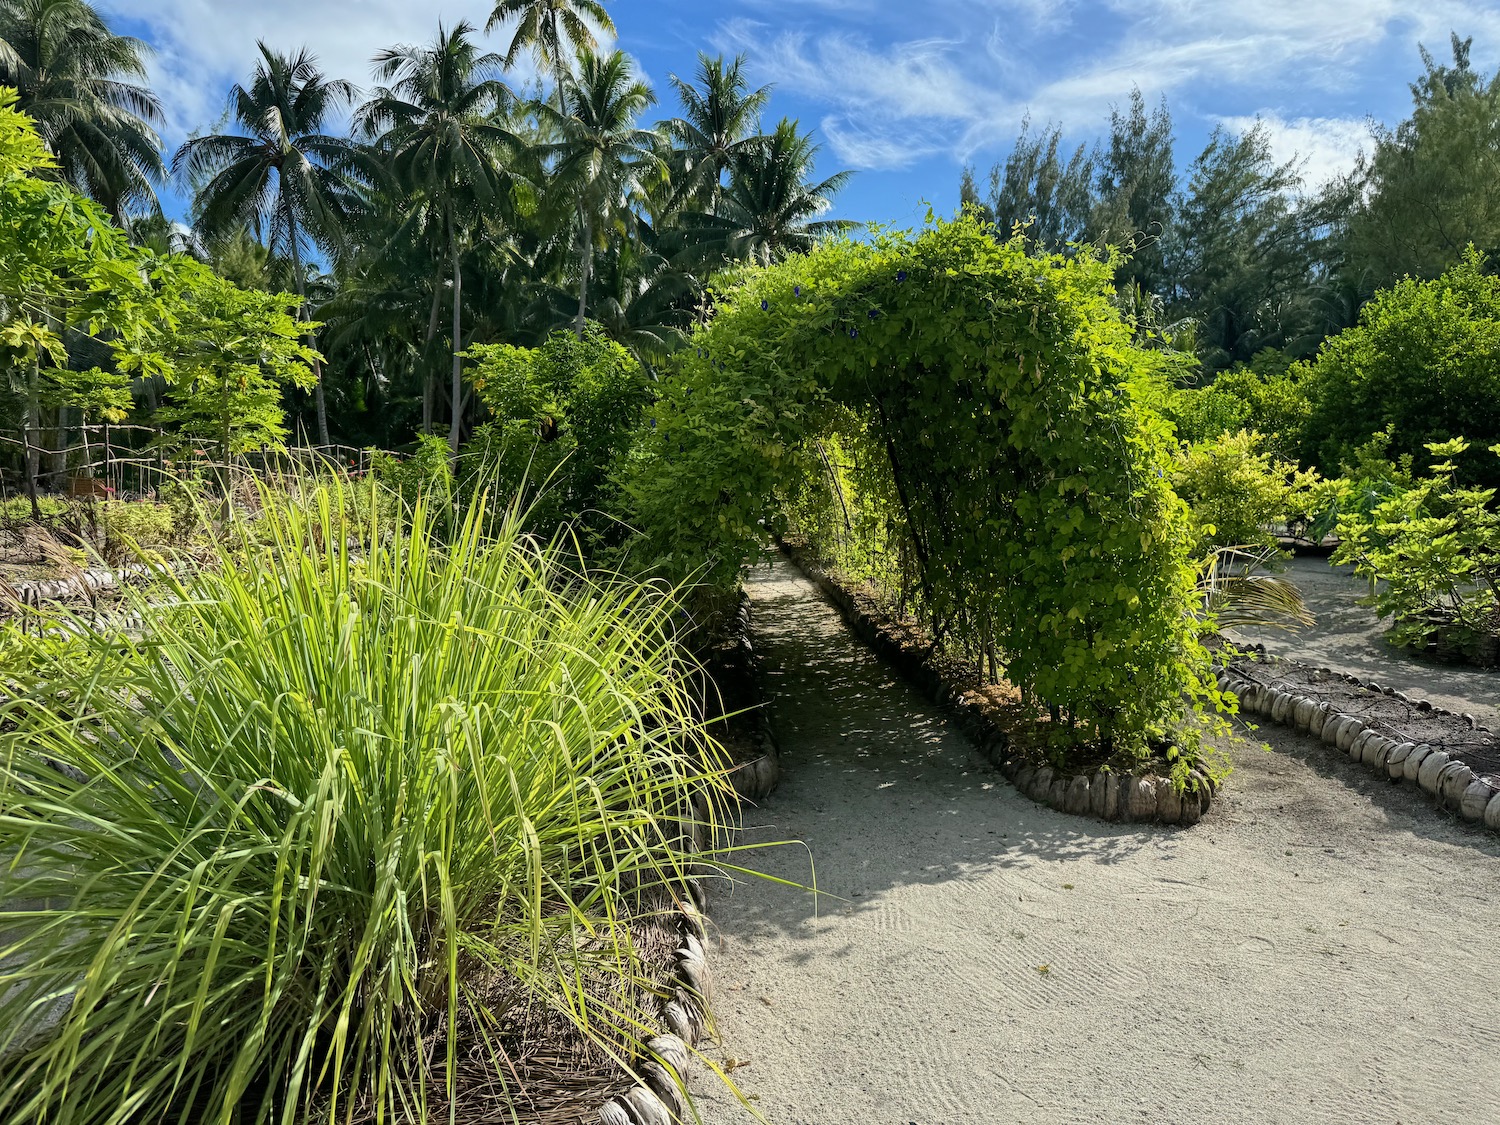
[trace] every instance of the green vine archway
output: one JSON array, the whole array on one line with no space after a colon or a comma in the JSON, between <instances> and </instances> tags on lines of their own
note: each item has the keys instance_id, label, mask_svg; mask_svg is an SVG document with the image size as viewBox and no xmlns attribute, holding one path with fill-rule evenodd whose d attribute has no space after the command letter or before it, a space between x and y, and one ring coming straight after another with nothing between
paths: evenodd
<instances>
[{"instance_id":1,"label":"green vine archway","mask_svg":"<svg viewBox=\"0 0 1500 1125\"><path fill-rule=\"evenodd\" d=\"M1090 256L1029 258L1018 242L1002 243L977 219L966 217L909 234L879 233L869 242L840 241L745 277L692 340L653 409L651 439L629 479L645 550L665 571L731 589L770 531L796 530L839 561L899 587L935 629L990 660L1013 683L1067 719L1075 740L1138 753L1163 740L1184 741L1184 709L1216 698L1192 616L1195 578L1185 509L1164 478L1171 431L1147 405L1157 359L1137 347L1110 300L1111 266Z\"/></svg>"}]
</instances>

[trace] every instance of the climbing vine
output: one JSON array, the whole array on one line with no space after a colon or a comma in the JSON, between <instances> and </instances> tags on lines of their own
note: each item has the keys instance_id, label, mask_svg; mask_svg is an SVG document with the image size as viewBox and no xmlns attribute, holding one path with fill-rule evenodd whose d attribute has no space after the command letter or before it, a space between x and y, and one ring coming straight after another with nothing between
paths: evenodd
<instances>
[{"instance_id":1,"label":"climbing vine","mask_svg":"<svg viewBox=\"0 0 1500 1125\"><path fill-rule=\"evenodd\" d=\"M1194 739L1183 712L1216 700L1193 616L1192 534L1186 511L1166 480L1172 440L1166 423L1143 403L1153 389L1154 356L1137 348L1110 301L1111 265L1086 255L1034 257L969 216L915 233L879 232L868 242L839 241L747 277L719 298L714 318L696 334L653 408L649 442L629 476L645 560L674 576L698 576L713 588L731 588L770 532L799 531L825 554L896 585L938 636L986 657L996 671L1065 721L1073 741L1138 753Z\"/></svg>"}]
</instances>

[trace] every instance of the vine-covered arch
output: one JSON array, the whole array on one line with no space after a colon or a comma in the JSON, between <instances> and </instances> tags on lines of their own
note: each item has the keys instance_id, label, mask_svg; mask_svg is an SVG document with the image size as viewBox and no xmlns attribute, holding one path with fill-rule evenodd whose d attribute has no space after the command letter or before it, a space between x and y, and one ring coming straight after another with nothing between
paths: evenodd
<instances>
[{"instance_id":1,"label":"vine-covered arch","mask_svg":"<svg viewBox=\"0 0 1500 1125\"><path fill-rule=\"evenodd\" d=\"M1186 698L1212 693L1193 620L1194 577L1184 508L1163 477L1171 433L1144 401L1153 385L1154 356L1138 348L1110 300L1110 266L1088 256L1035 258L969 216L912 234L881 233L868 242L840 241L751 275L721 299L712 319L694 338L653 409L653 442L631 483L649 548L669 570L728 588L763 545L765 527L844 543L853 561L895 569L933 626L1003 666L1009 680L1067 717L1075 738L1141 751L1179 726Z\"/></svg>"}]
</instances>

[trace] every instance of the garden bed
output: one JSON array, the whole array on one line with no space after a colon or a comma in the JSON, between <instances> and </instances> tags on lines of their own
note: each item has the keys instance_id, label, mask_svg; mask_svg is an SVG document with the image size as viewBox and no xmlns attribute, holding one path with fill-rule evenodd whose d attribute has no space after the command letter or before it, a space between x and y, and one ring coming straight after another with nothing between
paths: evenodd
<instances>
[{"instance_id":1,"label":"garden bed","mask_svg":"<svg viewBox=\"0 0 1500 1125\"><path fill-rule=\"evenodd\" d=\"M1446 809L1500 831L1500 739L1468 714L1455 713L1369 680L1268 655L1259 646L1250 652L1231 655L1220 675L1220 687L1239 696L1242 711L1308 732L1392 780L1416 784Z\"/></svg>"},{"instance_id":2,"label":"garden bed","mask_svg":"<svg viewBox=\"0 0 1500 1125\"><path fill-rule=\"evenodd\" d=\"M1192 825L1210 809L1216 786L1202 771L1192 771L1193 787L1184 793L1148 765L1120 769L1103 758L1082 773L1057 770L1045 760L1036 716L1009 685L986 683L972 664L934 651L931 639L919 622L887 613L872 592L848 586L826 571L797 544L779 539L777 544L793 565L837 608L859 638L940 706L947 708L959 726L1013 785L1032 799L1065 812L1110 820Z\"/></svg>"},{"instance_id":3,"label":"garden bed","mask_svg":"<svg viewBox=\"0 0 1500 1125\"><path fill-rule=\"evenodd\" d=\"M1388 638L1393 647L1414 658L1439 664L1466 666L1487 669L1500 668L1500 634L1493 632L1481 632L1458 625L1449 616L1438 613L1429 613L1423 622L1432 630L1422 638L1403 642Z\"/></svg>"}]
</instances>

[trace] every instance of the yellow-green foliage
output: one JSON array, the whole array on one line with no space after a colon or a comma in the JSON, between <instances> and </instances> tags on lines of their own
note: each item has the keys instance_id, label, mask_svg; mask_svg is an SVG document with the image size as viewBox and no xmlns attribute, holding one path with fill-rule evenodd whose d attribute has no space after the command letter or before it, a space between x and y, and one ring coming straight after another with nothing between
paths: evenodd
<instances>
[{"instance_id":1,"label":"yellow-green foliage","mask_svg":"<svg viewBox=\"0 0 1500 1125\"><path fill-rule=\"evenodd\" d=\"M1273 525L1286 522L1305 511L1318 474L1299 471L1295 464L1277 459L1263 449L1264 438L1257 432L1243 430L1182 447L1176 456L1170 476L1174 489L1190 506L1198 538L1196 551L1202 556L1219 547L1273 548L1277 545Z\"/></svg>"},{"instance_id":2,"label":"yellow-green foliage","mask_svg":"<svg viewBox=\"0 0 1500 1125\"><path fill-rule=\"evenodd\" d=\"M970 651L996 650L1012 682L1076 720L1078 737L1138 750L1180 725L1184 696L1215 697L1193 621L1195 575L1189 515L1164 478L1172 457L1169 427L1141 398L1158 391L1157 357L1136 347L1110 300L1110 265L1087 256L1034 258L1018 241L1001 244L977 218L966 217L914 234L879 232L868 242L839 241L747 276L736 289L717 295L715 317L692 338L650 412L656 425L629 478L641 564L731 587L769 530L788 530L791 516L827 553L910 575L908 592L937 632L959 638Z\"/></svg>"},{"instance_id":3,"label":"yellow-green foliage","mask_svg":"<svg viewBox=\"0 0 1500 1125\"><path fill-rule=\"evenodd\" d=\"M624 347L605 336L597 324L589 323L581 337L571 332L556 332L538 349L489 344L470 349L471 375L479 396L495 417L495 422L480 429L466 453L471 471L483 471L507 495L528 484L541 491L530 517L547 531L570 519L597 528L608 525L594 518L610 503L612 475L632 445L647 395L647 378L639 362Z\"/></svg>"}]
</instances>

